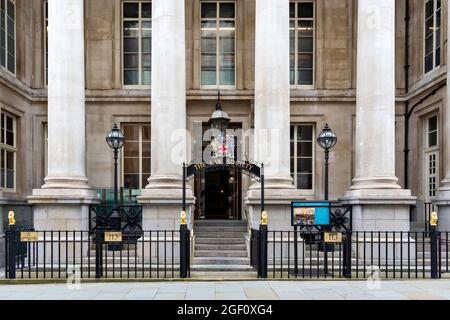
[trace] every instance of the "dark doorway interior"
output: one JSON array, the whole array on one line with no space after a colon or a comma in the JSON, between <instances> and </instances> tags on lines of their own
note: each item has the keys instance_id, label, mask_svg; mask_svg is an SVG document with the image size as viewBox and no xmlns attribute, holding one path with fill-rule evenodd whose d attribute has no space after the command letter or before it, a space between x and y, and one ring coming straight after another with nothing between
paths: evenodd
<instances>
[{"instance_id":1,"label":"dark doorway interior","mask_svg":"<svg viewBox=\"0 0 450 320\"><path fill-rule=\"evenodd\" d=\"M197 201L196 210L196 219L221 219L240 220L241 216L242 186L241 188L242 178L242 174L236 169L225 170L209 172L200 172L195 178L195 193ZM230 124L228 128L237 129L242 128L242 124ZM210 143L204 142L203 149ZM207 129L205 123L203 131Z\"/></svg>"}]
</instances>

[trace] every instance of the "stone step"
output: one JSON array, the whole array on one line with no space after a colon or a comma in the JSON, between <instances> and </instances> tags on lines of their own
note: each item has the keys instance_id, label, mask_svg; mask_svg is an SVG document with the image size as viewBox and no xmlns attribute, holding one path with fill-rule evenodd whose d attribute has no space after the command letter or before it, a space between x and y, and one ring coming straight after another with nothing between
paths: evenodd
<instances>
[{"instance_id":1,"label":"stone step","mask_svg":"<svg viewBox=\"0 0 450 320\"><path fill-rule=\"evenodd\" d=\"M206 231L208 232L203 231L205 232L193 232L197 239L198 238L244 238L245 234L241 232L231 231L214 232Z\"/></svg>"},{"instance_id":2,"label":"stone step","mask_svg":"<svg viewBox=\"0 0 450 320\"><path fill-rule=\"evenodd\" d=\"M209 237L211 238L205 237L196 238L195 241L196 244L216 244L214 245L221 244L245 244L245 240L244 237L238 238L227 238L213 237L215 238Z\"/></svg>"},{"instance_id":3,"label":"stone step","mask_svg":"<svg viewBox=\"0 0 450 320\"><path fill-rule=\"evenodd\" d=\"M221 250L219 251L226 250L246 250L246 245L244 244L202 244L196 243L195 246L195 250Z\"/></svg>"},{"instance_id":4,"label":"stone step","mask_svg":"<svg viewBox=\"0 0 450 320\"><path fill-rule=\"evenodd\" d=\"M245 221L231 220L197 220L195 221L194 222L194 226L225 226L223 225L232 226L238 226L247 225L247 222Z\"/></svg>"},{"instance_id":5,"label":"stone step","mask_svg":"<svg viewBox=\"0 0 450 320\"><path fill-rule=\"evenodd\" d=\"M238 257L194 257L193 261L194 265L249 265L250 263L250 258Z\"/></svg>"},{"instance_id":6,"label":"stone step","mask_svg":"<svg viewBox=\"0 0 450 320\"><path fill-rule=\"evenodd\" d=\"M197 257L248 257L246 250L235 251L229 250L221 250L223 251L215 250L195 250L195 252L194 256Z\"/></svg>"},{"instance_id":7,"label":"stone step","mask_svg":"<svg viewBox=\"0 0 450 320\"><path fill-rule=\"evenodd\" d=\"M191 271L190 275L191 279L214 280L238 280L253 279L257 279L257 271L234 270L230 270L224 269L226 270L217 270L195 271Z\"/></svg>"},{"instance_id":8,"label":"stone step","mask_svg":"<svg viewBox=\"0 0 450 320\"><path fill-rule=\"evenodd\" d=\"M195 226L194 229L194 233L203 232L228 232L233 231L237 232L246 233L247 231L247 227L245 226L204 226L198 227L200 226Z\"/></svg>"}]
</instances>

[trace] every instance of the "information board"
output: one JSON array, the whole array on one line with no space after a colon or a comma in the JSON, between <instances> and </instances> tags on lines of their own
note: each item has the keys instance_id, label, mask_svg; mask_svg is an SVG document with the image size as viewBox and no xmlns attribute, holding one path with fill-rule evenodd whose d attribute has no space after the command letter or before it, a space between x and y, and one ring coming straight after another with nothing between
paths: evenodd
<instances>
[{"instance_id":1,"label":"information board","mask_svg":"<svg viewBox=\"0 0 450 320\"><path fill-rule=\"evenodd\" d=\"M300 201L298 202L292 202L291 206L292 226L328 226L330 223L330 218L331 202L314 202Z\"/></svg>"}]
</instances>

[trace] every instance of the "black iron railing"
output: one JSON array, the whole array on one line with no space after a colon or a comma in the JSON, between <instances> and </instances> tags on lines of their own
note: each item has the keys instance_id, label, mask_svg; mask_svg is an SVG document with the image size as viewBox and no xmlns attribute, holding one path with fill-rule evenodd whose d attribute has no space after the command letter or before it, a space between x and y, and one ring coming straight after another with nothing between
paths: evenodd
<instances>
[{"instance_id":1,"label":"black iron railing","mask_svg":"<svg viewBox=\"0 0 450 320\"><path fill-rule=\"evenodd\" d=\"M53 279L73 277L90 278L184 278L189 276L190 244L190 230L166 230L126 232L122 233L122 241L116 242L107 242L104 231L37 231L37 239L27 240L21 240L20 231L11 229L5 235L6 255L6 278L13 279L17 278L28 279ZM130 241L126 239L139 239L136 241Z\"/></svg>"},{"instance_id":2,"label":"black iron railing","mask_svg":"<svg viewBox=\"0 0 450 320\"><path fill-rule=\"evenodd\" d=\"M449 232L440 232L432 229L428 232L357 232L349 230L341 233L327 234L336 236L335 243L324 243L324 239L329 239L323 231L266 231L267 238L266 245L268 277L277 279L282 278L324 279L345 278L365 279L369 277L375 277L393 279L428 278L439 278L444 274L449 273L450 252L450 243ZM259 260L262 254L259 248L264 247L264 231L252 230L251 245L251 263L254 268L259 271L264 263Z\"/></svg>"},{"instance_id":3,"label":"black iron railing","mask_svg":"<svg viewBox=\"0 0 450 320\"><path fill-rule=\"evenodd\" d=\"M128 205L124 206L118 206L119 214L121 218L121 229L123 232L127 232L131 234L137 233L142 230L142 206L138 205ZM91 205L89 208L89 230L107 230L111 224L111 216L115 208L114 206L110 205Z\"/></svg>"}]
</instances>

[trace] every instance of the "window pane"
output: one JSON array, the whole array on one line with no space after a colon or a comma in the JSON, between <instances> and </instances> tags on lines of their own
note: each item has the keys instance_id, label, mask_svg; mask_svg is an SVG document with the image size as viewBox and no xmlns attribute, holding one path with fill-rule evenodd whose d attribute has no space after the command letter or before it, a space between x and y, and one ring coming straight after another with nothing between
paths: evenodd
<instances>
[{"instance_id":1,"label":"window pane","mask_svg":"<svg viewBox=\"0 0 450 320\"><path fill-rule=\"evenodd\" d=\"M5 116L6 122L6 129L13 132L14 128L13 126L14 122L13 118L9 117L10 116Z\"/></svg>"},{"instance_id":2,"label":"window pane","mask_svg":"<svg viewBox=\"0 0 450 320\"><path fill-rule=\"evenodd\" d=\"M14 152L11 152L7 151L6 154L7 158L6 159L6 169L13 170L14 170Z\"/></svg>"},{"instance_id":3,"label":"window pane","mask_svg":"<svg viewBox=\"0 0 450 320\"><path fill-rule=\"evenodd\" d=\"M138 37L139 24L138 21L125 21L124 24L124 36L129 37Z\"/></svg>"},{"instance_id":4,"label":"window pane","mask_svg":"<svg viewBox=\"0 0 450 320\"><path fill-rule=\"evenodd\" d=\"M124 174L124 188L136 189L140 189L139 182L139 174Z\"/></svg>"},{"instance_id":5,"label":"window pane","mask_svg":"<svg viewBox=\"0 0 450 320\"><path fill-rule=\"evenodd\" d=\"M428 135L429 137L429 141L428 139L429 144L428 147L433 147L438 145L437 136L437 132L433 132Z\"/></svg>"},{"instance_id":6,"label":"window pane","mask_svg":"<svg viewBox=\"0 0 450 320\"><path fill-rule=\"evenodd\" d=\"M138 68L139 64L138 59L138 55L136 54L125 54L124 57L124 68L128 69L129 68Z\"/></svg>"},{"instance_id":7,"label":"window pane","mask_svg":"<svg viewBox=\"0 0 450 320\"><path fill-rule=\"evenodd\" d=\"M313 37L313 33L314 27L313 21L307 21L301 20L303 21L299 21L298 26L298 32L299 36L306 37Z\"/></svg>"},{"instance_id":8,"label":"window pane","mask_svg":"<svg viewBox=\"0 0 450 320\"><path fill-rule=\"evenodd\" d=\"M142 145L142 156L145 157L150 157L150 143L148 142L143 142Z\"/></svg>"},{"instance_id":9,"label":"window pane","mask_svg":"<svg viewBox=\"0 0 450 320\"><path fill-rule=\"evenodd\" d=\"M145 68L142 72L142 85L151 85L151 70L146 70Z\"/></svg>"},{"instance_id":10,"label":"window pane","mask_svg":"<svg viewBox=\"0 0 450 320\"><path fill-rule=\"evenodd\" d=\"M298 55L298 67L301 68L313 68L313 56L312 54L308 54L304 53Z\"/></svg>"},{"instance_id":11,"label":"window pane","mask_svg":"<svg viewBox=\"0 0 450 320\"><path fill-rule=\"evenodd\" d=\"M14 146L14 132L10 131L6 131L6 144L10 146Z\"/></svg>"},{"instance_id":12,"label":"window pane","mask_svg":"<svg viewBox=\"0 0 450 320\"><path fill-rule=\"evenodd\" d=\"M426 2L425 13L425 17L427 18L431 16L432 14L433 16L434 10L434 0L430 0Z\"/></svg>"},{"instance_id":13,"label":"window pane","mask_svg":"<svg viewBox=\"0 0 450 320\"><path fill-rule=\"evenodd\" d=\"M295 3L291 2L290 5L290 18L294 19L295 17Z\"/></svg>"},{"instance_id":14,"label":"window pane","mask_svg":"<svg viewBox=\"0 0 450 320\"><path fill-rule=\"evenodd\" d=\"M433 54L431 53L429 54L425 57L425 72L428 72L432 70L433 68Z\"/></svg>"},{"instance_id":15,"label":"window pane","mask_svg":"<svg viewBox=\"0 0 450 320\"><path fill-rule=\"evenodd\" d=\"M313 18L314 10L314 8L313 3L298 3L298 17L301 18Z\"/></svg>"},{"instance_id":16,"label":"window pane","mask_svg":"<svg viewBox=\"0 0 450 320\"><path fill-rule=\"evenodd\" d=\"M313 139L313 127L309 125L308 126L302 125L304 126L298 126L298 140L305 141L312 141Z\"/></svg>"},{"instance_id":17,"label":"window pane","mask_svg":"<svg viewBox=\"0 0 450 320\"><path fill-rule=\"evenodd\" d=\"M313 147L311 142L300 142L302 143L298 143L299 155L299 156L304 157L312 157L313 155Z\"/></svg>"},{"instance_id":18,"label":"window pane","mask_svg":"<svg viewBox=\"0 0 450 320\"><path fill-rule=\"evenodd\" d=\"M124 41L124 51L127 52L138 52L139 49L138 38L125 38Z\"/></svg>"},{"instance_id":19,"label":"window pane","mask_svg":"<svg viewBox=\"0 0 450 320\"><path fill-rule=\"evenodd\" d=\"M142 3L142 17L145 18L151 18L152 16L152 6L151 2L149 3Z\"/></svg>"},{"instance_id":20,"label":"window pane","mask_svg":"<svg viewBox=\"0 0 450 320\"><path fill-rule=\"evenodd\" d=\"M124 17L127 18L138 18L139 16L139 4L137 3L124 3Z\"/></svg>"},{"instance_id":21,"label":"window pane","mask_svg":"<svg viewBox=\"0 0 450 320\"><path fill-rule=\"evenodd\" d=\"M138 85L139 81L139 74L137 70L136 71L132 70L125 70L124 73L124 84L127 85Z\"/></svg>"},{"instance_id":22,"label":"window pane","mask_svg":"<svg viewBox=\"0 0 450 320\"><path fill-rule=\"evenodd\" d=\"M150 126L143 126L142 129L142 137L143 141L150 141L150 136L151 138L150 134L151 136Z\"/></svg>"},{"instance_id":23,"label":"window pane","mask_svg":"<svg viewBox=\"0 0 450 320\"><path fill-rule=\"evenodd\" d=\"M14 184L14 175L15 171L13 170L6 170L6 176L7 174L6 183L6 188L13 189L15 187Z\"/></svg>"},{"instance_id":24,"label":"window pane","mask_svg":"<svg viewBox=\"0 0 450 320\"><path fill-rule=\"evenodd\" d=\"M234 18L235 16L235 8L234 3L221 3L220 6L220 18Z\"/></svg>"},{"instance_id":25,"label":"window pane","mask_svg":"<svg viewBox=\"0 0 450 320\"><path fill-rule=\"evenodd\" d=\"M139 173L139 158L124 158L124 172L129 173Z\"/></svg>"},{"instance_id":26,"label":"window pane","mask_svg":"<svg viewBox=\"0 0 450 320\"><path fill-rule=\"evenodd\" d=\"M433 46L433 37L431 34L429 37L425 39L425 53L426 55L430 53L432 53L434 47Z\"/></svg>"},{"instance_id":27,"label":"window pane","mask_svg":"<svg viewBox=\"0 0 450 320\"><path fill-rule=\"evenodd\" d=\"M152 52L152 39L150 38L143 38L142 41L142 52L148 53L146 52Z\"/></svg>"},{"instance_id":28,"label":"window pane","mask_svg":"<svg viewBox=\"0 0 450 320\"><path fill-rule=\"evenodd\" d=\"M143 58L142 64L144 68L150 68L151 66L151 55L149 54L145 54L142 56Z\"/></svg>"},{"instance_id":29,"label":"window pane","mask_svg":"<svg viewBox=\"0 0 450 320\"><path fill-rule=\"evenodd\" d=\"M217 7L216 3L202 3L201 9L202 13L202 18L217 18Z\"/></svg>"},{"instance_id":30,"label":"window pane","mask_svg":"<svg viewBox=\"0 0 450 320\"><path fill-rule=\"evenodd\" d=\"M139 139L139 126L133 125L127 125L123 126L123 132L127 142L126 141L125 147L127 147L128 141L138 141Z\"/></svg>"},{"instance_id":31,"label":"window pane","mask_svg":"<svg viewBox=\"0 0 450 320\"><path fill-rule=\"evenodd\" d=\"M152 22L150 21L143 21L142 24L142 36L145 37L151 38L151 34Z\"/></svg>"},{"instance_id":32,"label":"window pane","mask_svg":"<svg viewBox=\"0 0 450 320\"><path fill-rule=\"evenodd\" d=\"M311 70L303 70L299 71L299 84L302 85L309 85L313 84L313 71Z\"/></svg>"},{"instance_id":33,"label":"window pane","mask_svg":"<svg viewBox=\"0 0 450 320\"><path fill-rule=\"evenodd\" d=\"M300 174L298 175L297 176L297 188L303 190L311 190L312 188L312 175Z\"/></svg>"},{"instance_id":34,"label":"window pane","mask_svg":"<svg viewBox=\"0 0 450 320\"><path fill-rule=\"evenodd\" d=\"M299 49L298 47L299 52L313 52L313 38L300 38L299 41Z\"/></svg>"},{"instance_id":35,"label":"window pane","mask_svg":"<svg viewBox=\"0 0 450 320\"><path fill-rule=\"evenodd\" d=\"M11 73L15 73L15 60L14 56L13 56L9 54L8 55L8 69Z\"/></svg>"},{"instance_id":36,"label":"window pane","mask_svg":"<svg viewBox=\"0 0 450 320\"><path fill-rule=\"evenodd\" d=\"M310 158L299 158L297 161L297 172L300 173L312 173L312 166L313 168L312 159Z\"/></svg>"},{"instance_id":37,"label":"window pane","mask_svg":"<svg viewBox=\"0 0 450 320\"><path fill-rule=\"evenodd\" d=\"M428 122L428 130L429 132L437 130L437 117L431 117Z\"/></svg>"},{"instance_id":38,"label":"window pane","mask_svg":"<svg viewBox=\"0 0 450 320\"><path fill-rule=\"evenodd\" d=\"M150 172L150 166L151 162L150 158L142 158L142 173L149 174Z\"/></svg>"}]
</instances>

